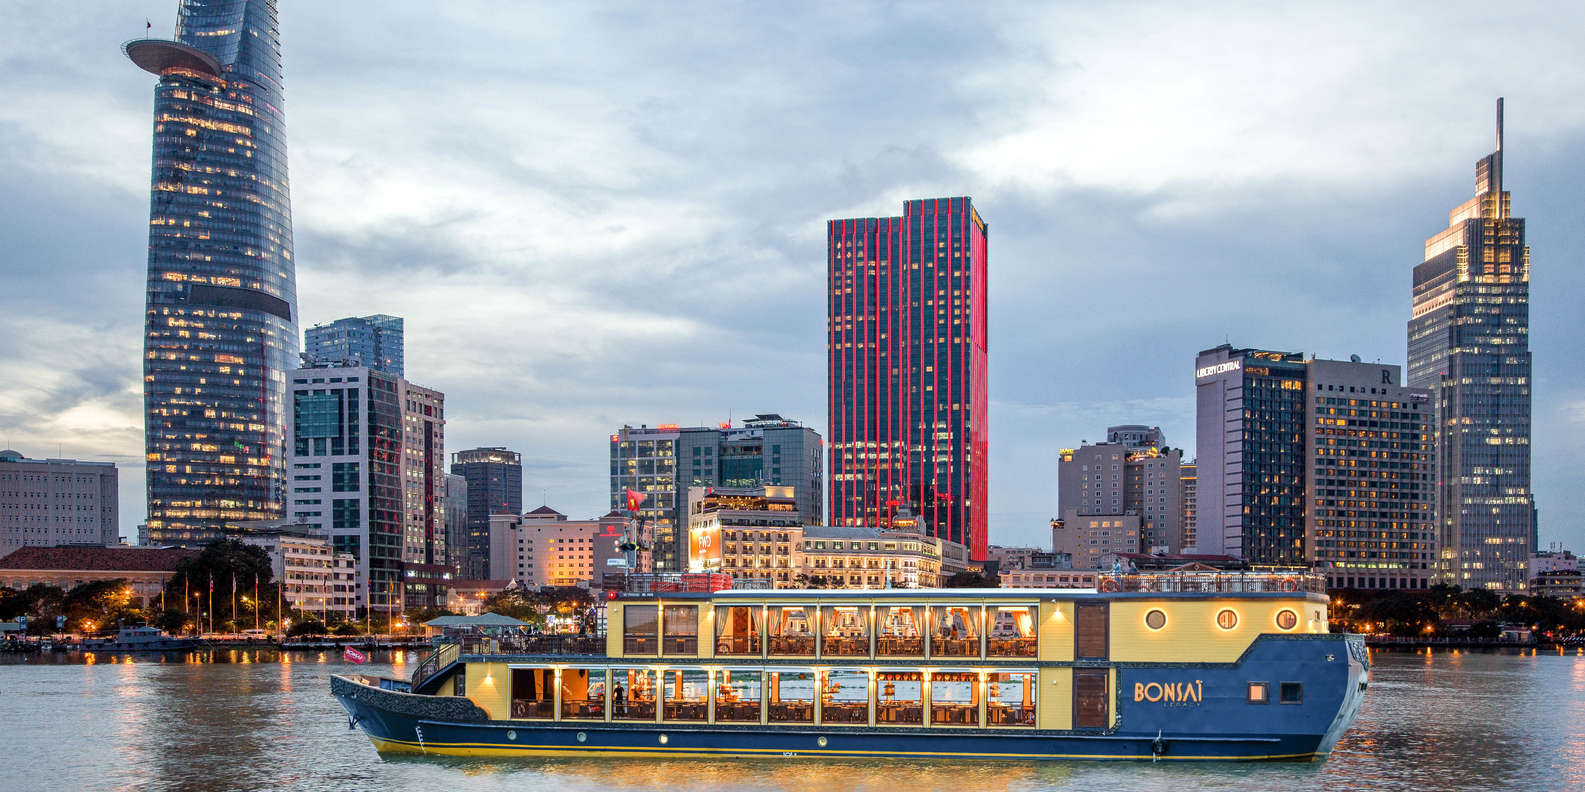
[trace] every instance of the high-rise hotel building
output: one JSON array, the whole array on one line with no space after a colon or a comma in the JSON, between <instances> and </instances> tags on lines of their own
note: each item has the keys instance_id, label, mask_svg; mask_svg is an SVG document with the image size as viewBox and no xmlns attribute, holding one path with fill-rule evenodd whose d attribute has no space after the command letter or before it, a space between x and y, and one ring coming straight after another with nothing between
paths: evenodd
<instances>
[{"instance_id":1,"label":"high-rise hotel building","mask_svg":"<svg viewBox=\"0 0 1585 792\"><path fill-rule=\"evenodd\" d=\"M936 537L967 546L974 560L983 560L988 552L988 406L987 227L967 196L907 201L900 217L839 219L828 222L830 486L830 524L886 527L897 510L905 507L922 517Z\"/></svg>"},{"instance_id":2,"label":"high-rise hotel building","mask_svg":"<svg viewBox=\"0 0 1585 792\"><path fill-rule=\"evenodd\" d=\"M1426 390L1402 386L1399 366L1363 362L1308 359L1297 353L1232 348L1227 344L1201 353L1196 362L1197 419L1196 540L1198 552L1238 556L1256 565L1314 566L1324 571L1331 586L1372 589L1424 589L1430 582L1435 551L1432 410Z\"/></svg>"},{"instance_id":3,"label":"high-rise hotel building","mask_svg":"<svg viewBox=\"0 0 1585 792\"><path fill-rule=\"evenodd\" d=\"M201 544L244 521L277 518L282 514L286 468L288 414L286 372L297 364L295 281L277 19L274 0L182 0L174 40L140 39L124 44L125 54L139 67L156 75L145 336L143 359L149 538L155 544Z\"/></svg>"},{"instance_id":4,"label":"high-rise hotel building","mask_svg":"<svg viewBox=\"0 0 1585 792\"><path fill-rule=\"evenodd\" d=\"M1498 99L1496 151L1477 162L1475 196L1450 212L1448 228L1425 241L1424 260L1413 269L1412 316L1408 324L1408 381L1412 385L1429 389L1438 412L1439 540L1438 577L1458 586L1517 591L1526 588L1528 559L1533 549L1534 506L1531 485L1531 356L1528 340L1529 249L1525 243L1525 220L1511 215L1509 193L1503 189L1502 100Z\"/></svg>"}]
</instances>

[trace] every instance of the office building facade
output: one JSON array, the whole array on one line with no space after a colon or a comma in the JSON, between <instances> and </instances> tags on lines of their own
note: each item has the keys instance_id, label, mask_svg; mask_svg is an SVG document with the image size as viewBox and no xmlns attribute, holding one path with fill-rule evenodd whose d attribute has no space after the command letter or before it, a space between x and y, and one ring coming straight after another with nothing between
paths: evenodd
<instances>
[{"instance_id":1,"label":"office building facade","mask_svg":"<svg viewBox=\"0 0 1585 792\"><path fill-rule=\"evenodd\" d=\"M473 580L490 579L490 516L497 514L517 515L523 511L521 455L502 447L485 447L460 451L453 455L451 473L463 477L467 483L466 553L461 573L463 578Z\"/></svg>"},{"instance_id":2,"label":"office building facade","mask_svg":"<svg viewBox=\"0 0 1585 792\"><path fill-rule=\"evenodd\" d=\"M448 472L445 477L445 512L447 565L460 573L466 567L467 551L467 481L465 477Z\"/></svg>"},{"instance_id":3,"label":"office building facade","mask_svg":"<svg viewBox=\"0 0 1585 792\"><path fill-rule=\"evenodd\" d=\"M290 375L293 412L290 502L290 519L331 538L332 549L357 558L359 607L394 613L408 607L431 607L445 599L445 568L444 394L367 367L327 366L294 370Z\"/></svg>"},{"instance_id":4,"label":"office building facade","mask_svg":"<svg viewBox=\"0 0 1585 792\"><path fill-rule=\"evenodd\" d=\"M1197 460L1180 464L1180 505L1181 519L1180 544L1184 553L1196 553L1197 541L1198 484L1197 469Z\"/></svg>"},{"instance_id":5,"label":"office building facade","mask_svg":"<svg viewBox=\"0 0 1585 792\"><path fill-rule=\"evenodd\" d=\"M1497 150L1476 163L1476 195L1450 212L1448 228L1426 240L1423 261L1413 269L1412 316L1408 324L1408 385L1429 389L1438 412L1438 578L1459 586L1521 592L1528 582L1527 562L1534 549L1535 510L1531 485L1531 371L1528 287L1530 258L1524 219L1510 215L1510 197L1503 184L1502 101L1498 99Z\"/></svg>"},{"instance_id":6,"label":"office building facade","mask_svg":"<svg viewBox=\"0 0 1585 792\"><path fill-rule=\"evenodd\" d=\"M243 521L278 518L282 513L286 475L288 411L286 373L296 365L298 347L295 278L282 94L280 45L274 0L190 1L180 3L175 40L139 39L124 44L124 53L139 67L156 75L143 368L149 535L154 544L202 545Z\"/></svg>"},{"instance_id":7,"label":"office building facade","mask_svg":"<svg viewBox=\"0 0 1585 792\"><path fill-rule=\"evenodd\" d=\"M22 547L50 547L69 544L119 545L118 502L118 471L114 463L56 459L35 460L26 458L15 450L0 451L0 557Z\"/></svg>"},{"instance_id":8,"label":"office building facade","mask_svg":"<svg viewBox=\"0 0 1585 792\"><path fill-rule=\"evenodd\" d=\"M767 486L791 488L794 512L800 524L819 524L822 520L823 440L815 430L773 414L760 414L736 428L727 423L717 427L625 426L610 437L611 507L616 510L626 510L625 491L633 490L645 496L638 515L654 533L653 561L657 572L682 572L688 567L689 488L727 487L737 489Z\"/></svg>"},{"instance_id":9,"label":"office building facade","mask_svg":"<svg viewBox=\"0 0 1585 792\"><path fill-rule=\"evenodd\" d=\"M306 365L321 364L362 365L399 377L404 377L404 320L400 317L380 314L363 317L350 317L312 326L305 331L304 360Z\"/></svg>"},{"instance_id":10,"label":"office building facade","mask_svg":"<svg viewBox=\"0 0 1585 792\"><path fill-rule=\"evenodd\" d=\"M1133 514L1139 517L1139 546L1129 552L1178 553L1181 549L1181 450L1168 447L1158 427L1122 426L1107 429L1108 441L1059 451L1058 480L1059 511L1065 518L1069 511L1084 516Z\"/></svg>"},{"instance_id":11,"label":"office building facade","mask_svg":"<svg viewBox=\"0 0 1585 792\"><path fill-rule=\"evenodd\" d=\"M840 219L828 222L828 299L829 429L831 433L830 522L834 525L887 526L898 509L907 508L924 518L939 538L967 546L975 560L984 560L988 550L988 403L987 226L966 197L906 201L901 217Z\"/></svg>"},{"instance_id":12,"label":"office building facade","mask_svg":"<svg viewBox=\"0 0 1585 792\"><path fill-rule=\"evenodd\" d=\"M1198 494L1202 494L1196 519L1196 545L1199 553L1236 556L1253 564L1297 566L1305 564L1305 360L1301 354L1252 349L1236 349L1226 344L1199 353L1195 365Z\"/></svg>"}]
</instances>

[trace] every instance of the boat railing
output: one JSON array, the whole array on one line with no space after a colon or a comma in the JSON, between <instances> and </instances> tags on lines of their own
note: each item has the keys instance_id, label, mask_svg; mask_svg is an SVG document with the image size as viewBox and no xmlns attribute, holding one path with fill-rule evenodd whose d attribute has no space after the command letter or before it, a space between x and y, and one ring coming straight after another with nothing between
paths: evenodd
<instances>
[{"instance_id":1,"label":"boat railing","mask_svg":"<svg viewBox=\"0 0 1585 792\"><path fill-rule=\"evenodd\" d=\"M446 636L439 639L440 647L420 664L419 669L433 675L461 655L488 655L511 654L534 655L573 655L594 656L603 655L606 650L606 640L603 634L549 634L504 633L497 635L474 635ZM453 654L443 656L442 652L450 648ZM428 669L432 659L436 664Z\"/></svg>"},{"instance_id":2,"label":"boat railing","mask_svg":"<svg viewBox=\"0 0 1585 792\"><path fill-rule=\"evenodd\" d=\"M1306 570L1284 571L1253 570L1244 571L1186 572L1182 571L1140 572L1098 575L1097 585L1104 592L1153 593L1326 593L1326 577Z\"/></svg>"},{"instance_id":3,"label":"boat railing","mask_svg":"<svg viewBox=\"0 0 1585 792\"><path fill-rule=\"evenodd\" d=\"M461 643L442 643L416 667L411 677L411 689L420 689L430 680L441 671L455 662L460 655L462 648Z\"/></svg>"}]
</instances>

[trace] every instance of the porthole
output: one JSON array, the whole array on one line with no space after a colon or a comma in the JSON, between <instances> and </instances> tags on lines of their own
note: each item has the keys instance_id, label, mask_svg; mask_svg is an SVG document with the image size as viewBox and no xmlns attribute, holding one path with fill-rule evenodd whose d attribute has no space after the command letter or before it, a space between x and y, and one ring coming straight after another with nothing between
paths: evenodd
<instances>
[{"instance_id":1,"label":"porthole","mask_svg":"<svg viewBox=\"0 0 1585 792\"><path fill-rule=\"evenodd\" d=\"M1276 614L1276 623L1279 628L1283 630L1290 630L1294 629L1298 621L1298 616L1295 611L1288 609L1283 609Z\"/></svg>"},{"instance_id":2,"label":"porthole","mask_svg":"<svg viewBox=\"0 0 1585 792\"><path fill-rule=\"evenodd\" d=\"M1152 630L1159 630L1163 628L1167 621L1166 614L1161 609L1151 609L1145 616L1145 623L1148 628Z\"/></svg>"},{"instance_id":3,"label":"porthole","mask_svg":"<svg viewBox=\"0 0 1585 792\"><path fill-rule=\"evenodd\" d=\"M822 748L826 747L828 743L828 739L824 736L820 736L817 740L817 745Z\"/></svg>"},{"instance_id":4,"label":"porthole","mask_svg":"<svg viewBox=\"0 0 1585 792\"><path fill-rule=\"evenodd\" d=\"M1216 615L1216 622L1219 627L1224 630L1232 630L1238 625L1238 615L1233 609L1223 609Z\"/></svg>"},{"instance_id":5,"label":"porthole","mask_svg":"<svg viewBox=\"0 0 1585 792\"><path fill-rule=\"evenodd\" d=\"M583 743L587 741L587 734L581 731L576 733L576 738L578 742Z\"/></svg>"},{"instance_id":6,"label":"porthole","mask_svg":"<svg viewBox=\"0 0 1585 792\"><path fill-rule=\"evenodd\" d=\"M517 736L516 730L508 730L506 734L507 739L511 741L515 741Z\"/></svg>"},{"instance_id":7,"label":"porthole","mask_svg":"<svg viewBox=\"0 0 1585 792\"><path fill-rule=\"evenodd\" d=\"M667 744L669 741L669 737L665 734L661 734L658 738L660 744Z\"/></svg>"}]
</instances>

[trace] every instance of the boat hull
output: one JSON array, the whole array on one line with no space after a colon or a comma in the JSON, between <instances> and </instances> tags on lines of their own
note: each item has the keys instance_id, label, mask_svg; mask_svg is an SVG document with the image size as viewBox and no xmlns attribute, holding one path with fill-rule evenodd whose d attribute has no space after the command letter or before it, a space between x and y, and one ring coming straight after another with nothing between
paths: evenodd
<instances>
[{"instance_id":1,"label":"boat hull","mask_svg":"<svg viewBox=\"0 0 1585 792\"><path fill-rule=\"evenodd\" d=\"M1369 658L1356 636L1316 636L1332 645L1319 647L1316 640L1260 640L1239 663L1229 665L1117 666L1117 721L1111 729L1090 731L737 724L697 724L495 720L466 698L416 695L341 676L332 678L332 690L349 714L349 725L362 729L381 753L416 753L452 756L797 758L801 757L1006 760L1303 761L1325 758L1352 721L1363 699ZM1310 693L1303 705L1249 705L1244 699L1246 678L1277 680L1303 678ZM1150 700L1155 690L1149 683L1169 673L1200 684L1199 700L1167 703Z\"/></svg>"}]
</instances>

